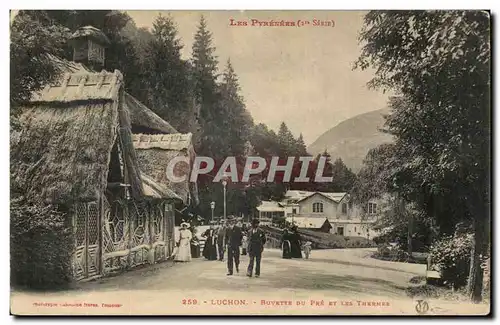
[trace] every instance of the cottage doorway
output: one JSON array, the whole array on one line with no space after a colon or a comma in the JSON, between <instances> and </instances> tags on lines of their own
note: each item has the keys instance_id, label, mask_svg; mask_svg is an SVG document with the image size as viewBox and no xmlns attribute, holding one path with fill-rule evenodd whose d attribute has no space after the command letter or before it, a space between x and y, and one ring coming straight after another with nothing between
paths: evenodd
<instances>
[{"instance_id":1,"label":"cottage doorway","mask_svg":"<svg viewBox=\"0 0 500 325\"><path fill-rule=\"evenodd\" d=\"M90 202L86 203L80 203L76 204L73 216L73 227L75 246L72 262L73 270L73 275L76 280L80 280L93 277L100 274L100 227L100 211L98 202Z\"/></svg>"}]
</instances>

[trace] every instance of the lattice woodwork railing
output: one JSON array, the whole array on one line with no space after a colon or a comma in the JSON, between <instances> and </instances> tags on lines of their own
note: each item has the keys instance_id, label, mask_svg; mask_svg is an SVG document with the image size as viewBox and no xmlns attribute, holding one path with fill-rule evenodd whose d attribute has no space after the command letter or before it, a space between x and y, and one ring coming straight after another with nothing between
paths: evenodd
<instances>
[{"instance_id":1,"label":"lattice woodwork railing","mask_svg":"<svg viewBox=\"0 0 500 325\"><path fill-rule=\"evenodd\" d=\"M174 227L173 210L170 204L155 204L148 202L138 202L123 200L118 200L110 202L104 197L100 203L96 202L75 205L73 220L74 241L75 249L72 260L74 278L78 280L100 274L105 275L143 264L160 262L171 256L174 246Z\"/></svg>"},{"instance_id":2,"label":"lattice woodwork railing","mask_svg":"<svg viewBox=\"0 0 500 325\"><path fill-rule=\"evenodd\" d=\"M88 203L79 203L74 206L72 221L74 237L74 250L72 258L72 263L73 275L76 280L97 276L100 272L100 251L101 249L99 231L100 227L100 219L99 206L98 202L90 202Z\"/></svg>"}]
</instances>

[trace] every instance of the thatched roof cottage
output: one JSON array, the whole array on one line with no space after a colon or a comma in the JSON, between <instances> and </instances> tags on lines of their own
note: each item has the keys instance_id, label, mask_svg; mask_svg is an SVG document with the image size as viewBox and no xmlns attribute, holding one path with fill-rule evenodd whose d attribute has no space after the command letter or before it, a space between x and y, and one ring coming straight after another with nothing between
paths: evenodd
<instances>
[{"instance_id":1,"label":"thatched roof cottage","mask_svg":"<svg viewBox=\"0 0 500 325\"><path fill-rule=\"evenodd\" d=\"M175 129L130 95L124 91L123 78L120 72L93 72L95 68L103 63L105 43L103 37L91 37L86 44L85 38L97 32L91 28L86 28L85 32L78 33L74 57L80 62L71 62L51 56L63 73L58 80L32 96L31 101L20 107L20 131L11 135L11 184L16 191L30 200L57 204L64 207L71 216L75 240L75 248L72 260L74 279L91 278L145 263L153 263L167 258L172 252L174 244L174 205L178 202L186 202L188 198L182 190L179 195L170 185L146 174L142 174L132 140L134 129L151 133L178 133ZM92 69L81 63L87 63Z\"/></svg>"},{"instance_id":2,"label":"thatched roof cottage","mask_svg":"<svg viewBox=\"0 0 500 325\"><path fill-rule=\"evenodd\" d=\"M64 75L52 85L33 95L32 100L21 108L22 112L19 119L22 128L12 143L11 163L12 179L14 184L28 199L59 204L71 204L75 202L89 202L98 200L106 190L108 181L121 181L129 185L131 196L137 199L144 195L140 173L131 139L131 126L128 112L120 103L120 97L123 97L123 80L120 71L112 73L78 73ZM118 176L108 172L113 162L111 152L120 150L123 163L123 179L118 180Z\"/></svg>"},{"instance_id":3,"label":"thatched roof cottage","mask_svg":"<svg viewBox=\"0 0 500 325\"><path fill-rule=\"evenodd\" d=\"M147 175L160 184L168 188L170 188L186 202L193 200L195 204L198 204L197 187L195 182L190 182L190 172L194 162L195 154L191 134L159 134L155 135L141 134L133 134L133 144L136 151L142 175ZM170 162L176 157L186 157L189 165L181 161L175 165L173 172L176 177L184 177L184 181L178 182L174 182L167 176L167 169Z\"/></svg>"}]
</instances>

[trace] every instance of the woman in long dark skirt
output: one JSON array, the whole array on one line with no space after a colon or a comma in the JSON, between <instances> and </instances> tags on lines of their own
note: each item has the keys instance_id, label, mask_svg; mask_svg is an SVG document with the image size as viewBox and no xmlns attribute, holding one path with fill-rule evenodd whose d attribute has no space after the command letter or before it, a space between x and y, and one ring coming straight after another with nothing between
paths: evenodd
<instances>
[{"instance_id":1,"label":"woman in long dark skirt","mask_svg":"<svg viewBox=\"0 0 500 325\"><path fill-rule=\"evenodd\" d=\"M203 256L208 260L217 260L216 241L216 234L214 229L212 225L211 224L210 228L205 231L202 236L206 238L205 243L205 245L203 251Z\"/></svg>"},{"instance_id":2,"label":"woman in long dark skirt","mask_svg":"<svg viewBox=\"0 0 500 325\"><path fill-rule=\"evenodd\" d=\"M292 258L291 253L291 249L290 234L287 229L284 229L282 237L282 258L286 259L290 259Z\"/></svg>"},{"instance_id":3,"label":"woman in long dark skirt","mask_svg":"<svg viewBox=\"0 0 500 325\"><path fill-rule=\"evenodd\" d=\"M296 227L294 227L290 236L291 250L291 257L294 258L302 258L301 246L302 246L301 240L301 236L299 235L298 230Z\"/></svg>"}]
</instances>

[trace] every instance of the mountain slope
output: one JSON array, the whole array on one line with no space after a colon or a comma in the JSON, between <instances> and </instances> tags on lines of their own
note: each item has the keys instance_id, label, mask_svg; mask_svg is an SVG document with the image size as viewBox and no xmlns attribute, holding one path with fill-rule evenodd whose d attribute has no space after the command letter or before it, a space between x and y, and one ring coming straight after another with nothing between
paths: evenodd
<instances>
[{"instance_id":1,"label":"mountain slope","mask_svg":"<svg viewBox=\"0 0 500 325\"><path fill-rule=\"evenodd\" d=\"M340 157L349 168L356 172L361 168L363 160L370 149L374 148L381 144L391 142L392 138L390 135L380 132L380 128L382 128L385 121L382 115L389 114L388 109L382 109L358 115L342 122L324 133L308 147L308 152L314 155L324 152L325 148L329 152L333 160Z\"/></svg>"}]
</instances>

